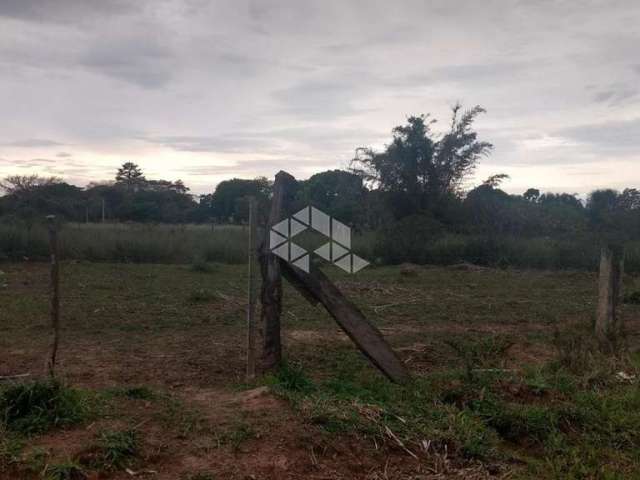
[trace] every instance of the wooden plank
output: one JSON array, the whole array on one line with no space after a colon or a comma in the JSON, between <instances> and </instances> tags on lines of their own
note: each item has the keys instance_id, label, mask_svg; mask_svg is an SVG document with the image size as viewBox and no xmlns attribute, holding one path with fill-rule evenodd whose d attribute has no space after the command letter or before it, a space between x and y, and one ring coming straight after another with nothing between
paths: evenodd
<instances>
[{"instance_id":1,"label":"wooden plank","mask_svg":"<svg viewBox=\"0 0 640 480\"><path fill-rule=\"evenodd\" d=\"M371 323L367 319L361 311L341 293L339 289L319 269L313 269L308 273L280 259L280 267L285 278L301 289L307 290L309 294L320 302L343 330L369 360L384 374L391 380L397 383L404 383L410 380L409 372L401 360L385 340L380 331Z\"/></svg>"},{"instance_id":2,"label":"wooden plank","mask_svg":"<svg viewBox=\"0 0 640 480\"><path fill-rule=\"evenodd\" d=\"M280 327L280 320L282 308L282 283L279 259L269 249L269 231L271 227L286 217L287 212L286 207L292 194L293 186L296 182L294 177L281 170L275 177L270 213L260 249L260 263L262 279L261 298L261 318L262 352L260 360L260 367L262 371L273 369L279 364L282 358Z\"/></svg>"}]
</instances>

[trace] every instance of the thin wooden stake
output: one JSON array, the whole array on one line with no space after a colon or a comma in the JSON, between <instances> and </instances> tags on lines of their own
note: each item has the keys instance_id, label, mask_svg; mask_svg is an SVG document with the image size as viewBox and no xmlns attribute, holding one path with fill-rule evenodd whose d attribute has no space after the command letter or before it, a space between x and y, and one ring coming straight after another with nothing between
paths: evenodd
<instances>
[{"instance_id":1,"label":"thin wooden stake","mask_svg":"<svg viewBox=\"0 0 640 480\"><path fill-rule=\"evenodd\" d=\"M247 380L254 380L256 373L255 333L255 320L256 300L255 277L256 251L257 216L255 199L252 196L249 200L249 226L248 267L248 295L247 318Z\"/></svg>"},{"instance_id":2,"label":"thin wooden stake","mask_svg":"<svg viewBox=\"0 0 640 480\"><path fill-rule=\"evenodd\" d=\"M618 245L606 245L602 248L601 255L599 277L599 287L598 304L595 328L596 335L601 345L610 349L616 348L622 329L622 320L619 316L617 310L622 294L622 279L624 267L624 255L623 248Z\"/></svg>"},{"instance_id":3,"label":"thin wooden stake","mask_svg":"<svg viewBox=\"0 0 640 480\"><path fill-rule=\"evenodd\" d=\"M105 200L106 199L102 198L101 205L101 220L103 224L105 221Z\"/></svg>"},{"instance_id":4,"label":"thin wooden stake","mask_svg":"<svg viewBox=\"0 0 640 480\"><path fill-rule=\"evenodd\" d=\"M56 360L59 342L60 324L59 271L58 233L56 223L56 218L53 214L47 217L48 225L50 249L51 269L51 288L50 305L51 323L53 331L53 337L49 356L46 363L48 374L53 378L55 375Z\"/></svg>"}]
</instances>

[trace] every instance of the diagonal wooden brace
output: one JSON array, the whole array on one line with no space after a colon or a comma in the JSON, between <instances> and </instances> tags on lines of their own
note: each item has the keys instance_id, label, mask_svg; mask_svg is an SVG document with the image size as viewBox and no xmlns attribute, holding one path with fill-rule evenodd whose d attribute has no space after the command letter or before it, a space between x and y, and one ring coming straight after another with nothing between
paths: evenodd
<instances>
[{"instance_id":1,"label":"diagonal wooden brace","mask_svg":"<svg viewBox=\"0 0 640 480\"><path fill-rule=\"evenodd\" d=\"M279 258L282 275L308 300L313 304L321 303L342 329L350 338L364 355L386 376L395 383L407 383L410 379L410 375L404 364L384 338L381 333L352 302L348 300L323 272L318 269L311 270L309 274Z\"/></svg>"}]
</instances>

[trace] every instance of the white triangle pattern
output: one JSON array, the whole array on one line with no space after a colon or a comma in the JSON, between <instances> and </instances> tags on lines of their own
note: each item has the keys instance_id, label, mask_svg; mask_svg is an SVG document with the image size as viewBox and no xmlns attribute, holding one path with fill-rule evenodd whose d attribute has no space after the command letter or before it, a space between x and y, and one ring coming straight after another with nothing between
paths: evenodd
<instances>
[{"instance_id":1,"label":"white triangle pattern","mask_svg":"<svg viewBox=\"0 0 640 480\"><path fill-rule=\"evenodd\" d=\"M309 225L309 208L308 206L293 215L294 218L298 220L302 223L306 225Z\"/></svg>"},{"instance_id":2,"label":"white triangle pattern","mask_svg":"<svg viewBox=\"0 0 640 480\"><path fill-rule=\"evenodd\" d=\"M290 225L291 231L290 236L293 237L295 236L301 232L307 229L307 226L295 219L291 219L291 227Z\"/></svg>"},{"instance_id":3,"label":"white triangle pattern","mask_svg":"<svg viewBox=\"0 0 640 480\"><path fill-rule=\"evenodd\" d=\"M335 266L336 265L348 273L351 273L351 255L347 255L335 262Z\"/></svg>"},{"instance_id":4,"label":"white triangle pattern","mask_svg":"<svg viewBox=\"0 0 640 480\"><path fill-rule=\"evenodd\" d=\"M338 244L334 242L332 242L332 259L334 262L344 256L344 255L348 253L348 250Z\"/></svg>"},{"instance_id":5,"label":"white triangle pattern","mask_svg":"<svg viewBox=\"0 0 640 480\"><path fill-rule=\"evenodd\" d=\"M291 245L290 258L292 261L303 255L307 253L307 251L298 245L292 242L291 241Z\"/></svg>"},{"instance_id":6,"label":"white triangle pattern","mask_svg":"<svg viewBox=\"0 0 640 480\"><path fill-rule=\"evenodd\" d=\"M287 261L291 261L294 265L308 273L310 264L310 257L307 251L300 246L286 240L295 236L310 227L327 237L332 237L331 241L317 248L314 252L327 261L331 261L340 268L349 273L355 273L369 265L369 262L354 254L348 253L351 246L351 231L348 226L332 218L328 215L314 207L306 207L292 216L273 225L270 231L269 242L271 251L279 257Z\"/></svg>"}]
</instances>

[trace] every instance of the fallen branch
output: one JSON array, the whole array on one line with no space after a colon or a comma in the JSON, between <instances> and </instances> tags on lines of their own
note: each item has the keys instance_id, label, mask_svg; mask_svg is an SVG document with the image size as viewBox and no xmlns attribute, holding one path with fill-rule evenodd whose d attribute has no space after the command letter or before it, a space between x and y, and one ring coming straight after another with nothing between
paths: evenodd
<instances>
[{"instance_id":1,"label":"fallen branch","mask_svg":"<svg viewBox=\"0 0 640 480\"><path fill-rule=\"evenodd\" d=\"M407 448L403 442L393 433L389 427L385 425L385 433L391 438L406 452L410 455L417 460L418 459L417 455Z\"/></svg>"}]
</instances>

